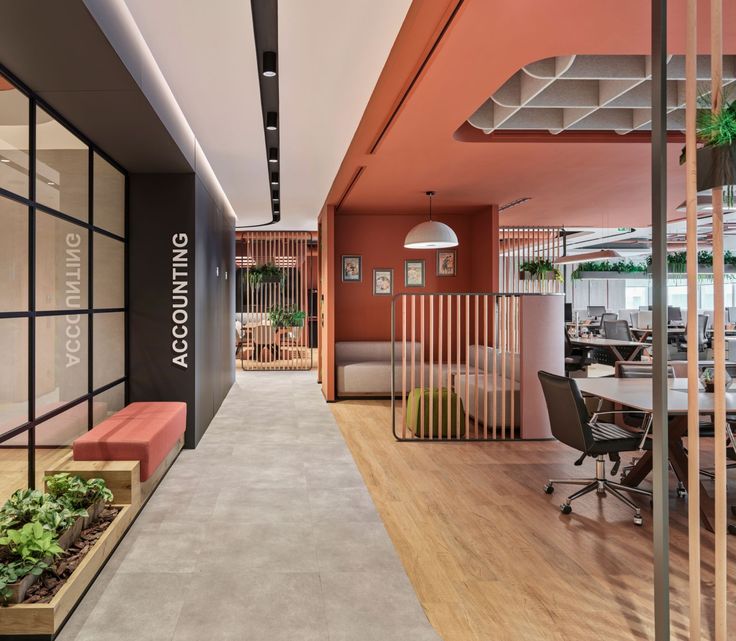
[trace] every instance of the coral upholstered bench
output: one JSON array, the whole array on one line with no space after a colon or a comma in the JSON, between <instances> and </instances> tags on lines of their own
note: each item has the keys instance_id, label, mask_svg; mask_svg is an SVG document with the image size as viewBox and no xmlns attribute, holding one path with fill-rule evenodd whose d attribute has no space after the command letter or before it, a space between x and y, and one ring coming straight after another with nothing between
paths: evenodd
<instances>
[{"instance_id":1,"label":"coral upholstered bench","mask_svg":"<svg viewBox=\"0 0 736 641\"><path fill-rule=\"evenodd\" d=\"M73 442L73 456L75 461L140 461L140 482L142 483L155 476L160 478L183 446L186 423L186 404L182 402L137 402L131 404L99 424Z\"/></svg>"}]
</instances>

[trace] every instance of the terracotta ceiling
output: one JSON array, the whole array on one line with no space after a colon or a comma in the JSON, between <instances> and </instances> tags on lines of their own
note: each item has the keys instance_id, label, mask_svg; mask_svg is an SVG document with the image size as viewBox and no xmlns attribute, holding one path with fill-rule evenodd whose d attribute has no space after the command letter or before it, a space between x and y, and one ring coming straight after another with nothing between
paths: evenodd
<instances>
[{"instance_id":1,"label":"terracotta ceiling","mask_svg":"<svg viewBox=\"0 0 736 641\"><path fill-rule=\"evenodd\" d=\"M338 206L338 214L413 213L426 208L425 190L436 190L436 209L445 213L464 213L530 196L532 200L501 214L502 224L519 224L616 227L648 225L650 218L650 148L647 135L632 134L560 139L548 134L492 140L479 131L473 142L461 141L455 133L473 112L523 66L550 57L572 55L647 55L650 48L650 3L643 0L513 0L414 0L361 122L325 203ZM677 161L683 142L675 136L669 147L669 195L672 218L678 217L675 207L683 200L684 174ZM678 55L684 52L684 2L670 2L669 34L670 52ZM725 54L736 54L736 3L727 3L724 25ZM700 51L708 54L708 14L704 5L700 17Z\"/></svg>"}]
</instances>

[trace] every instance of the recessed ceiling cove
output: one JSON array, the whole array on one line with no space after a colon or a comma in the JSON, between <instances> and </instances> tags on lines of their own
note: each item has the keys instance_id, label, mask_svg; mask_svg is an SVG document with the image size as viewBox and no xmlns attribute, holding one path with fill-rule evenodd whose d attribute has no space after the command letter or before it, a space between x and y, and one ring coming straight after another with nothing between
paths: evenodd
<instances>
[{"instance_id":1,"label":"recessed ceiling cove","mask_svg":"<svg viewBox=\"0 0 736 641\"><path fill-rule=\"evenodd\" d=\"M571 55L544 59L525 66L504 83L487 101L468 118L468 123L487 134L502 130L544 130L554 135L566 131L607 131L624 135L631 132L651 130L651 62L649 56L625 55ZM685 127L685 56L670 56L667 67L668 127L669 131L682 131ZM710 88L710 56L698 56L698 78L702 83L699 94L707 96ZM724 56L723 77L727 87L736 81L736 56Z\"/></svg>"}]
</instances>

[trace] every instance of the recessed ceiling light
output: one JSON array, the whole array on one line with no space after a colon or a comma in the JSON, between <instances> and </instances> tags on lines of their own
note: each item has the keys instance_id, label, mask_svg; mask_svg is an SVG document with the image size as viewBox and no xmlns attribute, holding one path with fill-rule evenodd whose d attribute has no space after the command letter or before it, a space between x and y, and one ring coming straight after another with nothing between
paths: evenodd
<instances>
[{"instance_id":1,"label":"recessed ceiling light","mask_svg":"<svg viewBox=\"0 0 736 641\"><path fill-rule=\"evenodd\" d=\"M277 74L277 61L276 52L270 51L265 51L263 54L263 69L262 74L266 77L275 77Z\"/></svg>"},{"instance_id":2,"label":"recessed ceiling light","mask_svg":"<svg viewBox=\"0 0 736 641\"><path fill-rule=\"evenodd\" d=\"M51 186L55 185L55 182L51 181L47 181L47 184Z\"/></svg>"},{"instance_id":3,"label":"recessed ceiling light","mask_svg":"<svg viewBox=\"0 0 736 641\"><path fill-rule=\"evenodd\" d=\"M1 158L3 159L0 159L0 162L6 163L10 163L11 162L10 159L5 158Z\"/></svg>"},{"instance_id":4,"label":"recessed ceiling light","mask_svg":"<svg viewBox=\"0 0 736 641\"><path fill-rule=\"evenodd\" d=\"M268 162L273 163L277 163L278 161L278 149L274 147L270 147L272 148L269 148L268 157Z\"/></svg>"},{"instance_id":5,"label":"recessed ceiling light","mask_svg":"<svg viewBox=\"0 0 736 641\"><path fill-rule=\"evenodd\" d=\"M279 193L277 190L273 190L272 193L272 198L274 202L278 202L279 200Z\"/></svg>"},{"instance_id":6,"label":"recessed ceiling light","mask_svg":"<svg viewBox=\"0 0 736 641\"><path fill-rule=\"evenodd\" d=\"M267 112L266 121L266 129L270 131L274 131L277 129L277 125L278 117L276 112L269 111L271 112Z\"/></svg>"},{"instance_id":7,"label":"recessed ceiling light","mask_svg":"<svg viewBox=\"0 0 736 641\"><path fill-rule=\"evenodd\" d=\"M271 184L274 185L278 185L279 183L279 173L275 171L271 172Z\"/></svg>"}]
</instances>

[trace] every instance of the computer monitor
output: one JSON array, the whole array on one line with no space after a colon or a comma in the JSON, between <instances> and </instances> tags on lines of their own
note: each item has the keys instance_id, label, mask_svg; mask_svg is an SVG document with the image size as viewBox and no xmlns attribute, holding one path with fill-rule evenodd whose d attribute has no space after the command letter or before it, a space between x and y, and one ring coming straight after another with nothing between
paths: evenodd
<instances>
[{"instance_id":1,"label":"computer monitor","mask_svg":"<svg viewBox=\"0 0 736 641\"><path fill-rule=\"evenodd\" d=\"M679 323L683 320L681 308L673 306L668 306L668 318L667 316L668 323Z\"/></svg>"},{"instance_id":2,"label":"computer monitor","mask_svg":"<svg viewBox=\"0 0 736 641\"><path fill-rule=\"evenodd\" d=\"M727 322L732 323L736 323L736 307L729 307L726 309L727 315Z\"/></svg>"},{"instance_id":3,"label":"computer monitor","mask_svg":"<svg viewBox=\"0 0 736 641\"><path fill-rule=\"evenodd\" d=\"M647 310L643 310L638 313L638 328L645 329L651 329L653 320L652 316L652 312Z\"/></svg>"},{"instance_id":4,"label":"computer monitor","mask_svg":"<svg viewBox=\"0 0 736 641\"><path fill-rule=\"evenodd\" d=\"M572 303L565 303L564 312L564 321L567 322L572 322L573 320L573 312Z\"/></svg>"},{"instance_id":5,"label":"computer monitor","mask_svg":"<svg viewBox=\"0 0 736 641\"><path fill-rule=\"evenodd\" d=\"M588 316L591 318L598 318L603 315L606 311L605 306L588 306L587 309Z\"/></svg>"}]
</instances>

